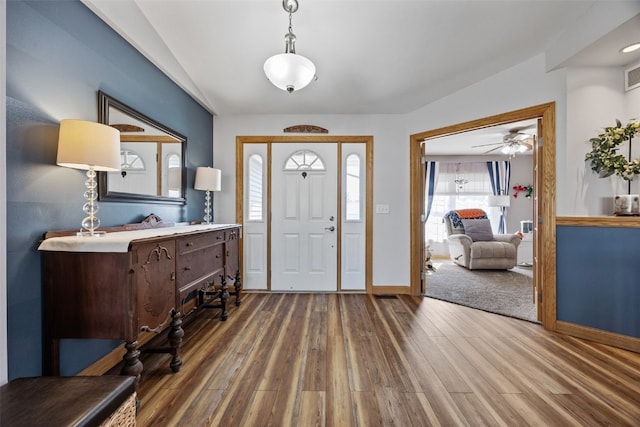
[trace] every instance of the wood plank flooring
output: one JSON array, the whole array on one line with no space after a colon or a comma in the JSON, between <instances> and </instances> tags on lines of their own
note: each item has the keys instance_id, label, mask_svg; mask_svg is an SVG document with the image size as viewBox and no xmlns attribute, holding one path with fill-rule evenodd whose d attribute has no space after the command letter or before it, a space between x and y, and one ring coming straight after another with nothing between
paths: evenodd
<instances>
[{"instance_id":1,"label":"wood plank flooring","mask_svg":"<svg viewBox=\"0 0 640 427\"><path fill-rule=\"evenodd\" d=\"M139 426L536 426L640 426L640 354L551 333L541 326L427 298L400 296L395 299L380 299L367 295L305 294L245 294L241 307L231 307L229 319L221 323L214 311L200 313L185 325L184 364L179 374L171 374L168 355L150 354L142 356L145 368L139 390L141 405L137 419Z\"/></svg>"}]
</instances>

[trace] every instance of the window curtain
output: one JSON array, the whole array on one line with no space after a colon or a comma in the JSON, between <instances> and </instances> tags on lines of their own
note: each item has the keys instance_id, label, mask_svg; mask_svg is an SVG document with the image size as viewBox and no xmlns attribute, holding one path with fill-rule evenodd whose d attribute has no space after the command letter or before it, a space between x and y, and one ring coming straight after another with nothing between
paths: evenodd
<instances>
[{"instance_id":1,"label":"window curtain","mask_svg":"<svg viewBox=\"0 0 640 427\"><path fill-rule=\"evenodd\" d=\"M426 202L424 219L424 223L426 223L431 211L433 203L434 195L436 187L439 168L439 163L435 161L426 161L425 164L425 197L424 199Z\"/></svg>"},{"instance_id":2,"label":"window curtain","mask_svg":"<svg viewBox=\"0 0 640 427\"><path fill-rule=\"evenodd\" d=\"M487 166L490 178L493 195L509 195L510 183L510 176L511 168L510 161L487 161ZM499 211L501 212L498 233L500 234L504 234L506 226L505 221L505 214L507 207L501 206Z\"/></svg>"}]
</instances>

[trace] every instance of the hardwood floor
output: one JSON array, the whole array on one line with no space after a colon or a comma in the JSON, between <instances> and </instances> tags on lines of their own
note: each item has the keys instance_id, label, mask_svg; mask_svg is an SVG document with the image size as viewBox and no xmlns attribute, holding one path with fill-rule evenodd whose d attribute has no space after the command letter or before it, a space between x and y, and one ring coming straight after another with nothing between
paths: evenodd
<instances>
[{"instance_id":1,"label":"hardwood floor","mask_svg":"<svg viewBox=\"0 0 640 427\"><path fill-rule=\"evenodd\" d=\"M214 318L214 311L197 314L185 327L182 371L171 374L168 355L150 354L143 356L145 368L139 390L141 405L137 419L139 426L325 426L438 426L590 426L594 425L640 426L640 354L550 333L535 324L434 300L405 296L389 299L365 295L309 294L245 294L241 307L233 307L226 323Z\"/></svg>"}]
</instances>

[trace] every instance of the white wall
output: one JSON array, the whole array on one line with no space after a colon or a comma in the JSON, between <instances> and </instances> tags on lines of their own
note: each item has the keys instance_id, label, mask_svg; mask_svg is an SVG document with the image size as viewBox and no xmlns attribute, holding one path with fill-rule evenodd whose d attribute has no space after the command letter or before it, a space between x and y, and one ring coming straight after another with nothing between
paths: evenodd
<instances>
[{"instance_id":1,"label":"white wall","mask_svg":"<svg viewBox=\"0 0 640 427\"><path fill-rule=\"evenodd\" d=\"M555 101L556 105L556 151L557 165L564 165L566 158L566 72L561 70L546 72L544 55L541 54L493 76L431 104L408 115L408 127L411 133L415 133L528 107ZM573 208L564 203L566 190L560 181L557 186L557 207L559 214L568 214Z\"/></svg>"},{"instance_id":2,"label":"white wall","mask_svg":"<svg viewBox=\"0 0 640 427\"><path fill-rule=\"evenodd\" d=\"M408 134L402 127L403 116L393 115L274 115L270 116L218 116L214 118L214 162L213 166L222 170L223 190L214 195L214 209L216 213L216 222L235 222L235 136L264 135L283 135L283 129L289 126L300 124L312 124L327 128L330 135L372 135L374 139L374 204L388 204L391 208L389 214L374 214L373 233L373 284L389 286L409 284L409 175L407 164L409 156ZM283 96L290 96L283 92Z\"/></svg>"},{"instance_id":3,"label":"white wall","mask_svg":"<svg viewBox=\"0 0 640 427\"><path fill-rule=\"evenodd\" d=\"M514 191L511 187L510 191L510 205L507 212L507 230L511 233L520 230L520 220L533 220L533 198L526 198L525 193L521 192L516 198L513 197ZM533 184L533 156L529 155L516 155L511 161L511 175L510 182L512 187L518 185L525 186Z\"/></svg>"},{"instance_id":4,"label":"white wall","mask_svg":"<svg viewBox=\"0 0 640 427\"><path fill-rule=\"evenodd\" d=\"M408 130L413 134L427 130L476 119L553 101L557 102L557 121L564 124L565 96L565 82L563 70L546 73L544 55L540 54L525 61L515 66L428 105L407 115Z\"/></svg>"},{"instance_id":5,"label":"white wall","mask_svg":"<svg viewBox=\"0 0 640 427\"><path fill-rule=\"evenodd\" d=\"M623 183L621 179L613 177L602 179L590 169L590 165L584 161L584 155L592 149L588 139L596 136L603 131L603 127L615 125L616 118L626 123L623 86L623 75L621 69L593 68L583 68L579 69L569 69L567 73L567 139L573 148L572 155L567 157L566 167L558 170L558 181L563 183L570 198L569 202L573 207L572 213L578 215L611 214L612 196L627 191L619 188Z\"/></svg>"}]
</instances>

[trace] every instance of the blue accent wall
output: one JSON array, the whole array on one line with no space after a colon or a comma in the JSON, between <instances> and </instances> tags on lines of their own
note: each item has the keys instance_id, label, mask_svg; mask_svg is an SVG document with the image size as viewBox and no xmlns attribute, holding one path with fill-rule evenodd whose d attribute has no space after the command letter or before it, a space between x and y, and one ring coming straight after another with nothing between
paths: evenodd
<instances>
[{"instance_id":1,"label":"blue accent wall","mask_svg":"<svg viewBox=\"0 0 640 427\"><path fill-rule=\"evenodd\" d=\"M8 337L9 378L42 375L42 334L41 259L36 248L44 232L49 230L78 228L83 216L84 171L55 166L59 121L68 118L97 121L97 94L100 90L187 137L187 206L150 204L101 202L98 215L103 226L137 222L152 212L167 221L187 221L200 219L204 195L192 189L196 166L211 166L213 154L213 118L210 114L79 1L25 1L14 0L6 2L7 40L7 233ZM113 349L119 342L97 340L85 341L68 340L62 343L62 374L74 374Z\"/></svg>"},{"instance_id":2,"label":"blue accent wall","mask_svg":"<svg viewBox=\"0 0 640 427\"><path fill-rule=\"evenodd\" d=\"M640 338L640 228L557 226L557 319L563 321L625 335Z\"/></svg>"}]
</instances>

